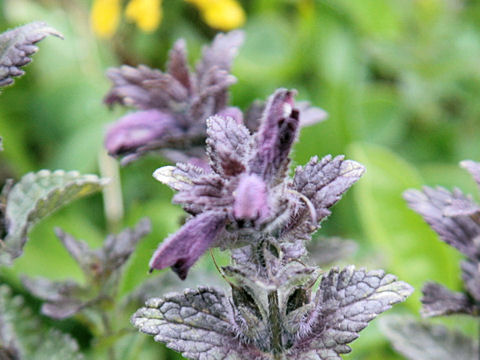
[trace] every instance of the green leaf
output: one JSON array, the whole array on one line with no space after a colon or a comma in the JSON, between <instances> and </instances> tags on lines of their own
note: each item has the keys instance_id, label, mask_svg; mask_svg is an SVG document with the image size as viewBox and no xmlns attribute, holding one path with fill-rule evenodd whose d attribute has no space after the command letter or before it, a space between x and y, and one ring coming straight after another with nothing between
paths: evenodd
<instances>
[{"instance_id":1,"label":"green leaf","mask_svg":"<svg viewBox=\"0 0 480 360\"><path fill-rule=\"evenodd\" d=\"M437 280L454 289L458 286L459 277L458 262L458 255L442 243L421 217L408 208L401 195L407 188L421 188L422 180L414 169L406 162L387 149L375 145L356 143L350 147L351 157L365 165L367 171L363 178L355 187L354 192L360 218L367 239L379 252L385 260L389 270L419 290L426 280ZM420 304L419 299L420 293L416 291L408 303L418 311Z\"/></svg>"},{"instance_id":2,"label":"green leaf","mask_svg":"<svg viewBox=\"0 0 480 360\"><path fill-rule=\"evenodd\" d=\"M34 44L42 40L48 35L52 35L63 38L59 32L42 22L35 22L22 26L0 34L0 87L9 85L14 82L13 77L21 76L25 72L19 68L27 64L31 61L30 56L37 52L38 48Z\"/></svg>"},{"instance_id":3,"label":"green leaf","mask_svg":"<svg viewBox=\"0 0 480 360\"><path fill-rule=\"evenodd\" d=\"M107 183L107 179L101 179L94 175L81 175L75 171L67 172L60 170L53 172L42 170L38 172L26 174L15 186L6 185L2 193L4 205L5 236L2 244L3 250L0 254L0 264L9 264L22 254L24 245L28 239L27 235L32 226L45 217L72 201L100 190Z\"/></svg>"}]
</instances>

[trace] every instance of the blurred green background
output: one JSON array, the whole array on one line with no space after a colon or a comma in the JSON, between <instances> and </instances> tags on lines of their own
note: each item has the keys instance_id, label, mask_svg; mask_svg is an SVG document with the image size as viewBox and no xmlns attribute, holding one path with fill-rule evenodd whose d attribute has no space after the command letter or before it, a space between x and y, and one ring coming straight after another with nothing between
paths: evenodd
<instances>
[{"instance_id":1,"label":"blurred green background","mask_svg":"<svg viewBox=\"0 0 480 360\"><path fill-rule=\"evenodd\" d=\"M278 87L297 88L299 100L308 100L329 112L329 120L303 130L294 152L294 164L303 164L313 155L342 154L365 165L368 172L341 200L318 234L351 238L360 245L356 255L344 262L371 268L384 268L413 285L417 291L407 302L390 312L418 314L421 285L428 280L436 280L459 291L460 279L457 253L443 244L421 219L406 206L401 193L408 188L419 188L422 184L461 188L464 192L478 195L474 182L457 164L462 159L480 160L480 25L480 1L470 0L281 0L239 0L246 13L246 41L235 62L233 73L239 81L232 89L232 103L244 109L255 99L264 99ZM84 0L0 0L0 30L35 20L43 20L66 35L64 41L50 37L39 44L40 50L26 70L27 74L0 96L0 134L4 139L4 151L0 155L0 177L17 179L26 172L46 168L98 173L104 133L107 125L127 111L120 108L110 110L101 102L110 85L103 73L109 66L145 64L163 70L168 49L178 37L186 38L192 64L199 56L201 47L217 33L201 20L197 8L184 1L165 1L162 5L163 19L156 32L146 33L122 19L117 32L109 40L97 38L90 25L91 2ZM8 282L19 292L23 291L18 279L21 274L46 276L54 279L81 278L81 273L53 234L53 227L58 226L98 247L109 228L104 215L102 195L97 195L77 202L57 213L36 227L22 257L10 269L2 269L0 280ZM154 225L153 233L140 244L125 273L121 296L147 278L147 263L158 242L178 227L182 209L169 204L173 193L151 177L152 171L166 162L151 155L120 170L125 214L121 225L132 225L143 216L150 216ZM345 359L399 359L374 322L353 345L353 353ZM142 334L133 339L139 359L182 359ZM48 323L69 332L78 339L83 350L92 355L92 336L82 324L72 320ZM473 323L464 317L449 320L467 333L475 334ZM193 271L208 267L212 277L218 277L207 257ZM28 297L30 306L38 310L39 303ZM227 257L219 253L220 261L225 263ZM124 359L134 358L125 350Z\"/></svg>"}]
</instances>

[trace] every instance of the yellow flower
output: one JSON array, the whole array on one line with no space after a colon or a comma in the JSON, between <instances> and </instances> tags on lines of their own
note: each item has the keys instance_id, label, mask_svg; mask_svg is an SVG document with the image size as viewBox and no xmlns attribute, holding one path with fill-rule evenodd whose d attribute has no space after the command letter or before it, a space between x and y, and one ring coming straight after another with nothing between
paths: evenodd
<instances>
[{"instance_id":1,"label":"yellow flower","mask_svg":"<svg viewBox=\"0 0 480 360\"><path fill-rule=\"evenodd\" d=\"M245 12L236 0L185 0L198 7L206 23L212 27L221 30L230 30L242 26L245 21Z\"/></svg>"},{"instance_id":2,"label":"yellow flower","mask_svg":"<svg viewBox=\"0 0 480 360\"><path fill-rule=\"evenodd\" d=\"M126 8L125 13L126 17L130 20L136 23L138 27L142 30L146 32L152 32L157 28L161 21L162 16L161 7L161 0L130 0Z\"/></svg>"},{"instance_id":3,"label":"yellow flower","mask_svg":"<svg viewBox=\"0 0 480 360\"><path fill-rule=\"evenodd\" d=\"M99 37L108 38L112 36L115 32L118 26L120 19L120 14L121 10L120 5L120 0L94 0L91 13L91 21L92 27L94 31Z\"/></svg>"}]
</instances>

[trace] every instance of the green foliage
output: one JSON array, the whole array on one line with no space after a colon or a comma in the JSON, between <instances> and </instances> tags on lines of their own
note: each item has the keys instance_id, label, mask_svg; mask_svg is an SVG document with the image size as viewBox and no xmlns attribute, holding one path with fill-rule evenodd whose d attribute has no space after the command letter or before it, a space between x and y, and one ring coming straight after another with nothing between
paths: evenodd
<instances>
[{"instance_id":1,"label":"green foliage","mask_svg":"<svg viewBox=\"0 0 480 360\"><path fill-rule=\"evenodd\" d=\"M81 175L75 171L67 172L60 170L53 172L42 170L36 173L27 173L15 186L10 182L6 184L2 192L3 215L5 237L2 241L2 247L0 255L0 263L7 264L22 254L23 247L28 240L27 235L32 226L40 220L54 212L71 201L98 191L108 182L104 179L100 179L94 175Z\"/></svg>"}]
</instances>

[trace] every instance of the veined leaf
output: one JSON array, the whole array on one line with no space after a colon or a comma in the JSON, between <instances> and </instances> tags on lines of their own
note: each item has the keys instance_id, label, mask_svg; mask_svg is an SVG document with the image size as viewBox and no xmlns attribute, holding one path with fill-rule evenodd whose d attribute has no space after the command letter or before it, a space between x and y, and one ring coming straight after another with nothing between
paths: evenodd
<instances>
[{"instance_id":1,"label":"veined leaf","mask_svg":"<svg viewBox=\"0 0 480 360\"><path fill-rule=\"evenodd\" d=\"M10 264L12 260L20 256L27 239L27 235L32 226L42 219L68 203L72 201L100 190L107 183L107 179L101 179L94 175L82 175L75 171L66 172L62 170L53 171L41 170L40 172L26 174L15 186L6 186L2 193L4 205L3 211L5 231L5 236L1 244L3 249L0 253L0 264Z\"/></svg>"},{"instance_id":2,"label":"veined leaf","mask_svg":"<svg viewBox=\"0 0 480 360\"><path fill-rule=\"evenodd\" d=\"M38 47L33 45L49 35L53 35L63 39L63 35L43 22L34 22L5 32L0 35L0 88L14 83L13 77L24 75L24 71L19 68L27 64L31 61L30 56L38 51Z\"/></svg>"}]
</instances>

